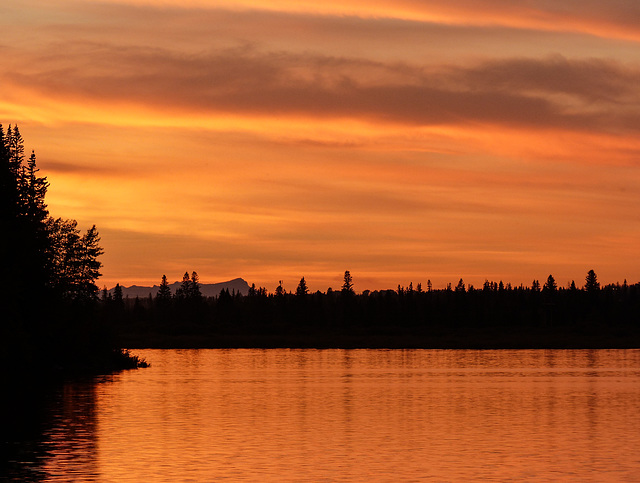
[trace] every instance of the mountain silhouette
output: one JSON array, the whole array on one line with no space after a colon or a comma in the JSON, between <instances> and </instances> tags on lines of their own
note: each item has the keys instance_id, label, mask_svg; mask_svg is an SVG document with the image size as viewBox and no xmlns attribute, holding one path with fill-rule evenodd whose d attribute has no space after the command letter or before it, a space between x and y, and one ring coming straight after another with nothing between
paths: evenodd
<instances>
[{"instance_id":1,"label":"mountain silhouette","mask_svg":"<svg viewBox=\"0 0 640 483\"><path fill-rule=\"evenodd\" d=\"M200 285L201 294L206 297L218 296L223 289L227 289L231 292L241 293L246 296L248 293L249 285L243 278L237 278L232 280L223 282L210 284L202 283ZM134 298L138 297L142 298L147 297L151 294L154 298L160 286L154 285L153 287L133 285L129 287L122 287L122 292L124 297ZM180 287L181 283L177 281L169 285L171 292L175 295L177 289ZM114 288L110 288L109 293L113 293Z\"/></svg>"}]
</instances>

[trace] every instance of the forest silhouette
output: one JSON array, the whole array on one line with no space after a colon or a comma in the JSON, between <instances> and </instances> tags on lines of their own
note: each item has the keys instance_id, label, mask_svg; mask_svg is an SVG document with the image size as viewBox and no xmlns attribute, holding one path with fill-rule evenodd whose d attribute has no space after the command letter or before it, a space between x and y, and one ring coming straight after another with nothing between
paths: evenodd
<instances>
[{"instance_id":1,"label":"forest silhouette","mask_svg":"<svg viewBox=\"0 0 640 483\"><path fill-rule=\"evenodd\" d=\"M615 283L601 287L594 269L588 272L583 283L560 288L551 274L542 285L537 279L528 286L515 287L508 283L487 281L480 287L467 286L461 278L456 285L436 290L430 282L389 290L355 292L352 273L345 270L341 289L311 293L303 276L295 290L286 290L281 281L272 293L263 287L251 286L247 295L223 289L216 297L204 297L197 272L185 272L178 289L173 294L163 274L157 293L135 300L123 296L122 286L100 292L95 282L100 276L100 238L95 225L82 233L75 220L51 217L44 199L49 185L47 179L39 175L34 151L26 158L20 129L11 126L5 131L0 124L0 162L2 249L0 292L4 318L1 328L3 367L53 371L101 371L145 364L119 347L263 347L516 348L545 348L640 347L640 284Z\"/></svg>"},{"instance_id":2,"label":"forest silhouette","mask_svg":"<svg viewBox=\"0 0 640 483\"><path fill-rule=\"evenodd\" d=\"M250 347L385 348L609 348L640 347L640 284L615 283L601 287L594 270L589 270L581 287L572 282L565 288L559 287L551 274L542 285L537 279L529 286L514 287L508 283L487 281L479 288L467 286L461 278L455 287L449 284L443 289L434 289L428 280L425 288L420 284L390 290L354 292L353 276L346 270L340 290L310 293L304 276L294 291L286 291L281 281L273 293L252 284L247 295L223 289L217 297L201 296L197 272L185 272L179 289L172 295L164 275L156 293L144 298L122 298L122 290L102 291L103 318L113 324L125 345L132 347Z\"/></svg>"},{"instance_id":3,"label":"forest silhouette","mask_svg":"<svg viewBox=\"0 0 640 483\"><path fill-rule=\"evenodd\" d=\"M10 125L6 131L0 124L0 224L2 228L1 247L0 298L4 320L0 328L0 360L5 376L19 378L26 372L43 375L66 374L70 372L102 372L129 367L135 367L141 362L118 347L115 335L96 315L99 309L98 289L95 282L100 275L101 262L97 258L103 253L98 232L95 226L82 233L75 220L52 217L48 211L45 198L49 184L46 178L39 175L35 153L25 156L24 141L18 127Z\"/></svg>"}]
</instances>

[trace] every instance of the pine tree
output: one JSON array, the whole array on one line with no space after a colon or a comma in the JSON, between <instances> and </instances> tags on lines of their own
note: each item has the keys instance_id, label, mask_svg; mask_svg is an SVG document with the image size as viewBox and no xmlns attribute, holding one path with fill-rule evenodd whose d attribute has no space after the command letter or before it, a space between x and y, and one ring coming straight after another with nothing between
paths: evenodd
<instances>
[{"instance_id":1,"label":"pine tree","mask_svg":"<svg viewBox=\"0 0 640 483\"><path fill-rule=\"evenodd\" d=\"M355 294L353 287L353 280L349 270L346 270L344 274L342 289L341 290L343 295L351 295Z\"/></svg>"},{"instance_id":2,"label":"pine tree","mask_svg":"<svg viewBox=\"0 0 640 483\"><path fill-rule=\"evenodd\" d=\"M15 174L17 178L21 169L24 158L24 141L17 125L13 128L9 125L5 139L6 141L6 148L8 152L10 168Z\"/></svg>"},{"instance_id":3,"label":"pine tree","mask_svg":"<svg viewBox=\"0 0 640 483\"><path fill-rule=\"evenodd\" d=\"M158 291L156 295L156 300L159 301L165 302L170 300L172 296L170 287L169 286L166 275L163 274L160 285Z\"/></svg>"},{"instance_id":4,"label":"pine tree","mask_svg":"<svg viewBox=\"0 0 640 483\"><path fill-rule=\"evenodd\" d=\"M117 283L113 291L113 301L115 306L119 309L125 308L124 307L124 301L122 288L119 283Z\"/></svg>"},{"instance_id":5,"label":"pine tree","mask_svg":"<svg viewBox=\"0 0 640 483\"><path fill-rule=\"evenodd\" d=\"M197 272L193 271L191 275L190 283L188 291L188 298L195 300L201 299L202 297L200 288L199 279Z\"/></svg>"},{"instance_id":6,"label":"pine tree","mask_svg":"<svg viewBox=\"0 0 640 483\"><path fill-rule=\"evenodd\" d=\"M79 254L79 270L77 288L77 297L88 300L94 300L97 296L98 288L95 282L102 274L99 271L103 264L97 259L103 253L103 249L99 245L100 239L99 234L94 224L80 239Z\"/></svg>"},{"instance_id":7,"label":"pine tree","mask_svg":"<svg viewBox=\"0 0 640 483\"><path fill-rule=\"evenodd\" d=\"M556 291L557 287L557 284L553 276L550 274L543 288L545 291L549 291L551 292Z\"/></svg>"},{"instance_id":8,"label":"pine tree","mask_svg":"<svg viewBox=\"0 0 640 483\"><path fill-rule=\"evenodd\" d=\"M188 272L185 272L180 287L176 291L176 298L182 300L189 298L191 281Z\"/></svg>"},{"instance_id":9,"label":"pine tree","mask_svg":"<svg viewBox=\"0 0 640 483\"><path fill-rule=\"evenodd\" d=\"M296 292L296 296L303 297L307 295L308 293L308 288L304 277L302 277L297 287Z\"/></svg>"},{"instance_id":10,"label":"pine tree","mask_svg":"<svg viewBox=\"0 0 640 483\"><path fill-rule=\"evenodd\" d=\"M585 290L590 293L595 293L600 289L600 285L597 280L597 276L594 270L590 269L586 277L585 286Z\"/></svg>"},{"instance_id":11,"label":"pine tree","mask_svg":"<svg viewBox=\"0 0 640 483\"><path fill-rule=\"evenodd\" d=\"M8 227L8 223L14 223L19 214L19 195L18 170L11 161L9 146L9 136L5 134L2 125L0 124L0 201L0 215L3 227ZM8 229L5 233L11 233Z\"/></svg>"}]
</instances>

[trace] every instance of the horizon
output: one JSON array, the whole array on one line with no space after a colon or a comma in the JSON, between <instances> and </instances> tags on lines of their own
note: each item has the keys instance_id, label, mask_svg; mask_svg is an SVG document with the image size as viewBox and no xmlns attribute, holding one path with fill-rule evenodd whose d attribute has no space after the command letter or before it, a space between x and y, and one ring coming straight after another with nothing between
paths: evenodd
<instances>
[{"instance_id":1,"label":"horizon","mask_svg":"<svg viewBox=\"0 0 640 483\"><path fill-rule=\"evenodd\" d=\"M521 5L495 0L478 5L430 0L423 2L262 2L211 0L27 1L0 6L0 25L6 34L0 73L0 123L20 126L27 154L34 149L41 172L51 182L46 201L52 216L77 219L79 228L97 227L105 250L100 285L156 285L163 273L184 273L184 267L194 267L202 280L241 278L273 291L280 280L292 291L303 275L312 291L339 287L345 268L353 273L356 290L383 290L430 281L437 288L461 279L477 287L487 280L527 286L552 274L560 286L583 285L587 271L594 268L602 284L640 281L640 73L640 26L634 21L640 12L633 2L606 4L593 0L559 7L540 0Z\"/></svg>"},{"instance_id":2,"label":"horizon","mask_svg":"<svg viewBox=\"0 0 640 483\"><path fill-rule=\"evenodd\" d=\"M430 279L416 281L410 280L405 283L400 282L386 288L378 288L360 287L355 276L353 280L355 292L360 293L366 290L373 291L396 291L399 285L406 289L411 282L415 291L418 284L422 284L422 289L426 291L427 282L432 281L432 290L444 290L449 283L453 288L461 279L467 288L472 285L475 289L481 289L485 281L497 283L503 282L505 286L509 284L514 288L520 287L531 288L534 280L538 281L541 288L546 281L548 276L554 274L549 274L544 277L533 279L528 283L515 283L508 280L487 278L478 284L460 277L455 280L451 280L440 285L435 283ZM572 279L562 283L554 276L558 289L568 288L573 281L578 289L584 288L587 271L581 279ZM325 288L312 288L307 277L304 277L311 293L319 291L324 293L330 288L335 291L339 291L343 281L344 272L334 285L329 285ZM223 284L237 280L242 280L250 286L255 283L243 277L235 277L225 280L209 282L202 279L198 273L199 284L212 285ZM627 279L611 281L602 281L595 270L601 287L626 283L630 286L640 282ZM144 283L120 284L125 289L134 287L145 288L151 288L159 286L161 279L157 281ZM282 281L283 288L287 292L295 292L301 277L294 282ZM268 293L273 293L278 285L277 281L273 287L255 284L257 288L264 287ZM172 280L167 276L168 285L181 284L181 279ZM104 284L101 285L111 291L115 286L108 287Z\"/></svg>"}]
</instances>

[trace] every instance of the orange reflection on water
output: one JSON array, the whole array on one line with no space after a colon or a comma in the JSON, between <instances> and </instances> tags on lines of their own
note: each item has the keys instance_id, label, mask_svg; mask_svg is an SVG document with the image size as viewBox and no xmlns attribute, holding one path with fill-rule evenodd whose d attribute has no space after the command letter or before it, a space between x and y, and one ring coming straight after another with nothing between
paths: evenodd
<instances>
[{"instance_id":1,"label":"orange reflection on water","mask_svg":"<svg viewBox=\"0 0 640 483\"><path fill-rule=\"evenodd\" d=\"M152 367L93 380L67 383L52 399L39 439L13 448L7 480L155 482L231 480L272 481L388 481L430 479L438 481L496 480L591 481L637 481L640 477L640 384L640 350L592 351L264 350L146 350L138 353L152 362Z\"/></svg>"},{"instance_id":2,"label":"orange reflection on water","mask_svg":"<svg viewBox=\"0 0 640 483\"><path fill-rule=\"evenodd\" d=\"M640 477L638 425L640 421L640 351L401 351L204 350L198 351L139 351L154 364L150 369L123 373L96 387L96 411L97 417L95 467L104 481L209 481L216 478L282 481L435 479L440 480L497 479L596 480Z\"/></svg>"}]
</instances>

